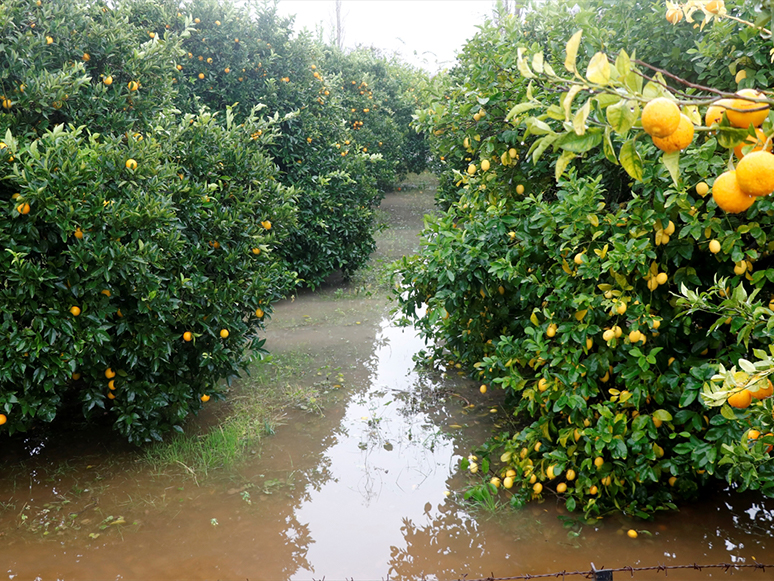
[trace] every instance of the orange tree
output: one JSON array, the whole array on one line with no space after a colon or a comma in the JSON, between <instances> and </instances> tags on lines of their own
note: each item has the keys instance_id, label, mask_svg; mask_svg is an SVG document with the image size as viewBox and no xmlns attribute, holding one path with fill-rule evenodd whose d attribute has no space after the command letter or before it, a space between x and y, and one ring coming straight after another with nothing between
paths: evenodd
<instances>
[{"instance_id":1,"label":"orange tree","mask_svg":"<svg viewBox=\"0 0 774 581\"><path fill-rule=\"evenodd\" d=\"M693 21L707 33L690 66L684 64L679 78L658 71L675 60L674 54L650 44L650 67L628 55L652 38L671 38L676 46L686 46L660 8L631 18L632 3L588 0L573 15L559 3L542 3L523 18L487 22L461 53L458 65L432 87L436 102L418 114L417 124L429 134L443 185L438 199L446 212L429 221L421 256L403 263L398 298L405 316L415 319L425 335L437 341L427 360L435 365L465 364L484 385L506 389L516 430L499 432L462 466L487 477L475 494L506 488L514 505L552 494L592 517L615 509L643 517L693 495L713 476L774 494L774 466L763 453L774 438L747 439L749 418L772 413L762 374L736 377L740 386L722 388L721 401L749 384L760 399L738 412L726 404L706 408L699 395L717 393L718 363L735 362L771 341L767 325L750 326L743 310L730 310L721 318L705 309L684 310L674 293L681 288L708 288L721 276L733 287L743 280L765 296L772 294L772 202L765 195L737 214L725 213L718 204L747 195L717 181L741 143L740 155L768 144L772 121L762 118L762 143L753 123L734 122L732 112L766 107L754 101L725 102L719 118L702 125L708 104L735 96L727 90L750 88L769 81L768 48L749 27L724 17L717 27L735 35L726 42L706 23L729 13L721 2L711 11L703 1L682 5L683 26ZM643 106L661 96L679 104L675 120L642 118ZM734 74L714 64L727 58L726 46L741 47L747 38L751 53L736 57ZM738 447L755 451L757 464L735 462ZM759 6L738 6L740 20L760 17ZM610 31L626 28L632 34L609 43ZM625 41L609 59L602 49ZM747 341L737 342L737 332L748 325ZM674 134L683 114L690 124ZM653 127L663 121L669 127L660 132ZM714 85L702 91L699 81Z\"/></svg>"},{"instance_id":2,"label":"orange tree","mask_svg":"<svg viewBox=\"0 0 774 581\"><path fill-rule=\"evenodd\" d=\"M404 115L401 127L387 119L378 138L361 139L361 125L349 122L349 107L337 63L326 62L324 47L307 34L293 35L292 19L280 17L275 5L261 4L248 13L234 3L197 0L179 10L171 8L160 17L136 10L136 20L146 28L184 30L188 23L192 28L183 40L184 56L177 65L178 106L185 111L196 111L202 103L215 110L233 104L237 120L248 114L254 104L262 103L270 114L280 114L280 135L268 149L279 167L281 182L297 191L297 225L292 227L280 251L308 286L317 286L334 271L341 270L346 277L365 262L374 248L375 212L383 193L377 185L385 187L394 173L394 159L379 154L408 132L409 117ZM385 149L378 146L377 140L385 141ZM360 112L366 120L368 112Z\"/></svg>"},{"instance_id":3,"label":"orange tree","mask_svg":"<svg viewBox=\"0 0 774 581\"><path fill-rule=\"evenodd\" d=\"M293 192L279 183L277 170L265 150L276 134L276 124L248 114L239 125L228 110L220 124L211 113L180 116L172 106L181 38L175 33L149 30L131 23L136 11L154 4L110 7L99 3L7 1L0 10L0 43L6 59L2 72L2 107L0 114L0 196L5 208L0 214L2 335L6 338L0 350L0 419L6 432L24 431L37 422L49 422L64 409L92 418L108 415L119 432L135 443L159 438L168 429L180 429L182 419L220 391L219 380L235 376L263 344L258 333L273 301L293 287L294 275L274 251L294 225Z\"/></svg>"},{"instance_id":4,"label":"orange tree","mask_svg":"<svg viewBox=\"0 0 774 581\"><path fill-rule=\"evenodd\" d=\"M325 68L341 74L342 103L347 123L360 150L378 153L387 161L380 166L376 175L378 188L385 190L404 178L407 173L420 173L425 170L429 152L424 134L411 129L412 116L419 105L420 88L426 83L426 76L422 71L414 69L394 57L389 59L373 48L360 48L347 52L340 51L335 47L325 47Z\"/></svg>"}]
</instances>

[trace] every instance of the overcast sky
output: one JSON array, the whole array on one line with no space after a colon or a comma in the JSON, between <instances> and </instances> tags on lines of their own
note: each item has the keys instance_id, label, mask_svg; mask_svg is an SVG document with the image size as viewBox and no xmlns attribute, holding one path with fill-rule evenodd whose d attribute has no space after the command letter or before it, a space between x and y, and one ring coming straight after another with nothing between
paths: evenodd
<instances>
[{"instance_id":1,"label":"overcast sky","mask_svg":"<svg viewBox=\"0 0 774 581\"><path fill-rule=\"evenodd\" d=\"M491 14L494 4L493 0L343 0L342 5L345 47L353 47L359 44L376 47L397 52L408 62L433 72L453 65L455 55L476 32L476 25L481 23L487 14ZM305 27L314 31L318 25L322 26L325 40L331 39L335 21L335 0L279 0L279 12L286 15L296 14L295 31Z\"/></svg>"}]
</instances>

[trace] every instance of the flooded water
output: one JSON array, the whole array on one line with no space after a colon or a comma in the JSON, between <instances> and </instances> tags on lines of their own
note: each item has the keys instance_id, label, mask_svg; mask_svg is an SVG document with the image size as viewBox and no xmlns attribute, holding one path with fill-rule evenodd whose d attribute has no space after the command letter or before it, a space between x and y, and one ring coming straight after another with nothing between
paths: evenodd
<instances>
[{"instance_id":1,"label":"flooded water","mask_svg":"<svg viewBox=\"0 0 774 581\"><path fill-rule=\"evenodd\" d=\"M295 410L239 469L221 471L201 480L173 474L154 474L132 451L112 442L109 432L58 445L30 438L26 452L33 457L23 462L6 462L0 481L0 571L10 579L215 579L284 580L473 579L589 569L590 562L607 567L729 562L774 562L774 502L727 492L709 493L704 501L645 523L614 516L591 527L567 521L568 515L552 497L519 511L486 512L462 499L469 476L456 470L460 459L485 440L496 423L507 421L495 394L481 395L473 384L453 371L448 374L418 372L411 357L424 346L412 330L395 327L384 292L354 294L331 287L279 304L268 330L267 348L279 357L304 354L309 369L299 381L327 385L322 415ZM423 213L432 206L432 194L411 192L388 195L383 206L393 227L381 234L378 260L416 251ZM730 575L743 579L773 579L773 570L759 571L669 571L668 579L704 579ZM634 579L662 578L665 573L635 573ZM632 527L640 531L638 539L629 539L624 532Z\"/></svg>"}]
</instances>

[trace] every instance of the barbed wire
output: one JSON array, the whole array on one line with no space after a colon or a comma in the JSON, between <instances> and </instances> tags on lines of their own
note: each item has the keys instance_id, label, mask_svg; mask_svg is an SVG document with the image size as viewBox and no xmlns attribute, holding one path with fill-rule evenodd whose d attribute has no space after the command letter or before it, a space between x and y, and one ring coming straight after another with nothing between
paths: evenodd
<instances>
[{"instance_id":1,"label":"barbed wire","mask_svg":"<svg viewBox=\"0 0 774 581\"><path fill-rule=\"evenodd\" d=\"M687 565L660 565L644 567L632 567L628 566L608 569L602 568L595 568L593 562L591 565L592 569L587 571L565 571L541 574L529 574L501 577L490 577L475 579L468 579L466 575L454 581L498 581L529 580L545 578L564 578L574 576L581 576L592 580L596 574L603 573L628 572L633 577L635 572L647 571L666 572L672 570L689 569L693 570L714 569L723 569L725 573L732 569L739 569L744 568L760 570L764 572L766 568L772 568L774 565L755 563L723 563L700 565L695 563Z\"/></svg>"}]
</instances>

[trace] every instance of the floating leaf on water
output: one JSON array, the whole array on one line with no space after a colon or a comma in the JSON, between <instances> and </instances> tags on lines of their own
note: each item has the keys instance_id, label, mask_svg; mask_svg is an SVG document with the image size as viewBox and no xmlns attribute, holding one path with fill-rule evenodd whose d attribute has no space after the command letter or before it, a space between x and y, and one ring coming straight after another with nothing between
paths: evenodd
<instances>
[{"instance_id":1,"label":"floating leaf on water","mask_svg":"<svg viewBox=\"0 0 774 581\"><path fill-rule=\"evenodd\" d=\"M452 424L448 426L450 427L448 428L457 429L461 429L463 426L456 424Z\"/></svg>"},{"instance_id":2,"label":"floating leaf on water","mask_svg":"<svg viewBox=\"0 0 774 581\"><path fill-rule=\"evenodd\" d=\"M488 411L490 411L490 413L497 413L498 411L498 409L496 408L492 408Z\"/></svg>"},{"instance_id":3,"label":"floating leaf on water","mask_svg":"<svg viewBox=\"0 0 774 581\"><path fill-rule=\"evenodd\" d=\"M89 536L89 538L94 539L98 538L100 535L100 533L91 533L87 536Z\"/></svg>"},{"instance_id":4,"label":"floating leaf on water","mask_svg":"<svg viewBox=\"0 0 774 581\"><path fill-rule=\"evenodd\" d=\"M117 518L117 519L110 523L110 526L126 524L125 518L121 516Z\"/></svg>"}]
</instances>

